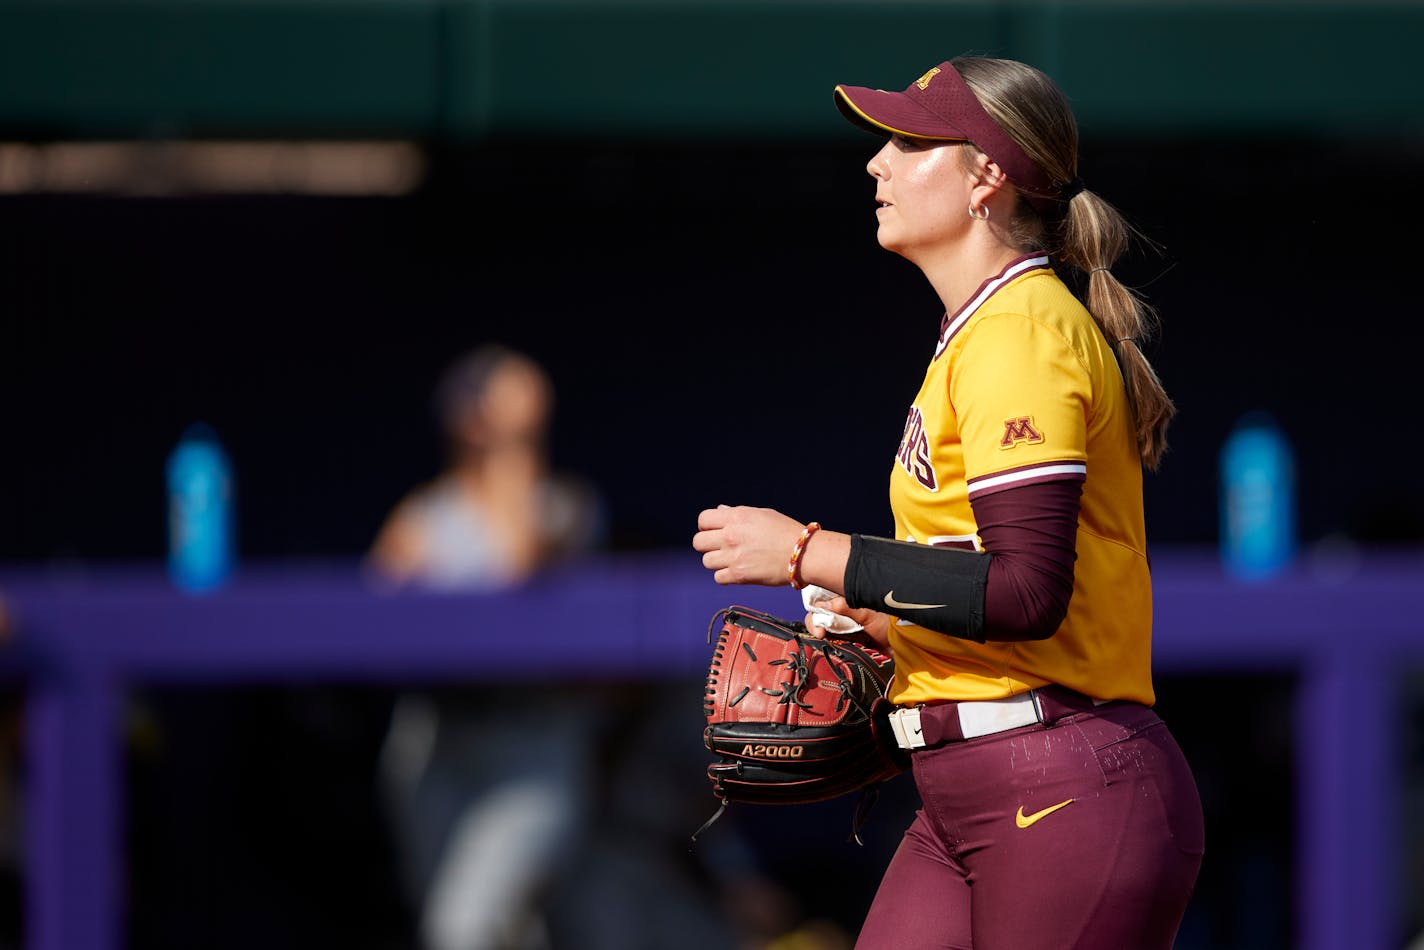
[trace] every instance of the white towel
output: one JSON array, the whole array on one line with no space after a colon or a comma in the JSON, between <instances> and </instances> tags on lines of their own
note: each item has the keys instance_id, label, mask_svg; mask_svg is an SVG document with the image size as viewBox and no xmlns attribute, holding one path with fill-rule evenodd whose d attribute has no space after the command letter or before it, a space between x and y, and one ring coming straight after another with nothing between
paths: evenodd
<instances>
[{"instance_id":1,"label":"white towel","mask_svg":"<svg viewBox=\"0 0 1424 950\"><path fill-rule=\"evenodd\" d=\"M806 585L801 591L803 606L813 615L813 619L830 634L847 634L861 630L862 626L850 618L816 606L820 602L826 601L838 595L828 589L814 585Z\"/></svg>"}]
</instances>

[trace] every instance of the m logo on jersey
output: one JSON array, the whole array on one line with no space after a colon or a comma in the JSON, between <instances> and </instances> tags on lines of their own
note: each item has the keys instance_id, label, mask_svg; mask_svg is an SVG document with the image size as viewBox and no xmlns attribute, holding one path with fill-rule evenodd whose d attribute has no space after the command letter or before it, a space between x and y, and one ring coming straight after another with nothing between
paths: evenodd
<instances>
[{"instance_id":1,"label":"m logo on jersey","mask_svg":"<svg viewBox=\"0 0 1424 950\"><path fill-rule=\"evenodd\" d=\"M1033 426L1033 420L1031 416L1023 416L1005 420L1005 429L1000 444L1000 448L1009 449L1020 443L1035 444L1044 442L1044 436Z\"/></svg>"},{"instance_id":2,"label":"m logo on jersey","mask_svg":"<svg viewBox=\"0 0 1424 950\"><path fill-rule=\"evenodd\" d=\"M917 407L911 406L900 445L897 454L897 461L917 482L930 491L937 491L937 480L932 463L928 439L925 433L923 416Z\"/></svg>"}]
</instances>

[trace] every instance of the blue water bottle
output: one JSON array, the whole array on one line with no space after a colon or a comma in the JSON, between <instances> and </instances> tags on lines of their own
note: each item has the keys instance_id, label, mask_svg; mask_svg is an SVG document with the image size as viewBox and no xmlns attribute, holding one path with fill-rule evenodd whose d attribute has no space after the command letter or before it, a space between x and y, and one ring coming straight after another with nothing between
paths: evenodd
<instances>
[{"instance_id":1,"label":"blue water bottle","mask_svg":"<svg viewBox=\"0 0 1424 950\"><path fill-rule=\"evenodd\" d=\"M1220 454L1220 526L1222 557L1227 572L1245 581L1263 580L1278 574L1292 562L1296 549L1295 498L1295 468L1293 452L1284 434L1269 414L1258 411L1244 415L1229 434Z\"/></svg>"},{"instance_id":2,"label":"blue water bottle","mask_svg":"<svg viewBox=\"0 0 1424 950\"><path fill-rule=\"evenodd\" d=\"M221 586L232 570L234 558L232 514L234 487L228 458L211 427L203 423L195 423L186 430L168 458L166 468L168 503L168 567L171 580L181 590L191 593L204 593Z\"/></svg>"}]
</instances>

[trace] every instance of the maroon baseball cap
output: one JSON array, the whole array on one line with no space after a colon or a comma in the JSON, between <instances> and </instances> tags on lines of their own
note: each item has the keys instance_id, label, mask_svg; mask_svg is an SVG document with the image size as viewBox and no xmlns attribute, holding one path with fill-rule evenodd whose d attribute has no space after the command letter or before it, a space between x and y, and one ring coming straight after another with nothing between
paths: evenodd
<instances>
[{"instance_id":1,"label":"maroon baseball cap","mask_svg":"<svg viewBox=\"0 0 1424 950\"><path fill-rule=\"evenodd\" d=\"M840 111L855 125L880 135L898 134L918 139L971 142L1002 168L1009 179L1039 212L1052 209L1060 198L1049 177L991 117L950 62L944 62L932 68L901 92L842 85L835 86L835 102Z\"/></svg>"}]
</instances>

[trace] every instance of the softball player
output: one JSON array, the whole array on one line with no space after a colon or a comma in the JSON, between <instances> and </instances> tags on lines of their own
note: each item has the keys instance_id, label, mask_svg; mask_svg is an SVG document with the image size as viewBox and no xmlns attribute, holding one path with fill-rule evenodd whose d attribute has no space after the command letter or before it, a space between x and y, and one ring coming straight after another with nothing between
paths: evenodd
<instances>
[{"instance_id":1,"label":"softball player","mask_svg":"<svg viewBox=\"0 0 1424 950\"><path fill-rule=\"evenodd\" d=\"M909 751L922 803L878 889L856 946L862 950L932 948L1131 948L1170 948L1196 880L1204 844L1201 804L1192 773L1154 705L1150 659L1151 591L1142 497L1142 466L1157 467L1174 407L1139 347L1150 313L1109 271L1128 243L1126 221L1077 179L1077 126L1064 96L1046 75L1020 62L963 57L934 67L901 92L838 85L834 101L848 120L887 139L871 160L880 244L919 266L946 308L921 386L911 405L889 484L896 538L832 532L768 509L721 506L701 512L693 543L718 583L816 585L840 594L819 605L854 619L896 659L892 723L898 742ZM1086 307L1058 277L1056 263L1087 274Z\"/></svg>"}]
</instances>

